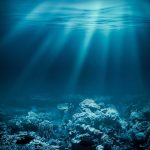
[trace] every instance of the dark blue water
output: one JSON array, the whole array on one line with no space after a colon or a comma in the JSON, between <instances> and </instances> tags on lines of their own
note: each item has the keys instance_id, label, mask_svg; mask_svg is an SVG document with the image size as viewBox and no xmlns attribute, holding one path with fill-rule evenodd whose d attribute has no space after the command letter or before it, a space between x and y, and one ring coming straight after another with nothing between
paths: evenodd
<instances>
[{"instance_id":1,"label":"dark blue water","mask_svg":"<svg viewBox=\"0 0 150 150\"><path fill-rule=\"evenodd\" d=\"M111 1L107 2L89 1L85 2L73 1L70 2L66 1L61 2L53 1L36 1L2 0L0 3L1 8L0 13L1 20L0 27L1 39L0 62L0 91L2 97L9 98L20 96L23 97L29 97L33 95L41 95L58 96L74 94L81 95L110 95L143 94L148 93L150 88L150 62L149 58L150 54L149 36L150 30L149 26L150 22L149 1L119 1L115 2Z\"/></svg>"}]
</instances>

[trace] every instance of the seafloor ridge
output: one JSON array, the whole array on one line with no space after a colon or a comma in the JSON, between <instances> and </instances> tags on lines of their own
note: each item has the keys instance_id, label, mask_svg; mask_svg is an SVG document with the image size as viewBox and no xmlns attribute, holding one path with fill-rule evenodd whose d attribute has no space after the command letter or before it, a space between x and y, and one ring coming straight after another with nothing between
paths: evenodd
<instances>
[{"instance_id":1,"label":"seafloor ridge","mask_svg":"<svg viewBox=\"0 0 150 150\"><path fill-rule=\"evenodd\" d=\"M24 111L20 111L20 113L16 114L15 113L10 115L3 110L1 110L0 115L0 149L3 150L69 150L150 150L150 104L149 100L145 101L130 103L130 105L122 102L122 106L118 103L110 104L96 100L86 99L81 101L77 106L73 104L69 103L58 104L56 109L51 109L50 111L42 112L37 109L28 112Z\"/></svg>"}]
</instances>

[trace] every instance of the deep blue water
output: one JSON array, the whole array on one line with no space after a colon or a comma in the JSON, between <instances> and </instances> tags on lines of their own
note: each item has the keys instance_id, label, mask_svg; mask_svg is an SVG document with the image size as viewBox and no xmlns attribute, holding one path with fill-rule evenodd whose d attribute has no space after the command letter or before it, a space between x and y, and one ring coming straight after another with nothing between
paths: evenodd
<instances>
[{"instance_id":1,"label":"deep blue water","mask_svg":"<svg viewBox=\"0 0 150 150\"><path fill-rule=\"evenodd\" d=\"M149 1L112 1L84 1L80 2L75 0L73 1L56 1L48 0L44 1L40 0L35 1L31 0L22 1L16 0L0 0L0 15L1 19L0 26L0 37L1 41L0 50L0 91L1 99L12 99L16 97L27 98L34 96L53 96L76 95L92 96L107 95L126 95L147 94L150 90L150 46L149 42L150 26L150 20Z\"/></svg>"}]
</instances>

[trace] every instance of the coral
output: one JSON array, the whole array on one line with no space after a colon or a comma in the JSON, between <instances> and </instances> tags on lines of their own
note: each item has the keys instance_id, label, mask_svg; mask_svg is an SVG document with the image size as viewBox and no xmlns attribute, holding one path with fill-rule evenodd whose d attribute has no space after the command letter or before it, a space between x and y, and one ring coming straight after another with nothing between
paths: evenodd
<instances>
[{"instance_id":1,"label":"coral","mask_svg":"<svg viewBox=\"0 0 150 150\"><path fill-rule=\"evenodd\" d=\"M98 145L96 148L96 150L104 150L104 147L102 145Z\"/></svg>"},{"instance_id":2,"label":"coral","mask_svg":"<svg viewBox=\"0 0 150 150\"><path fill-rule=\"evenodd\" d=\"M130 115L130 120L133 121L143 120L143 117L141 112L132 112Z\"/></svg>"},{"instance_id":3,"label":"coral","mask_svg":"<svg viewBox=\"0 0 150 150\"><path fill-rule=\"evenodd\" d=\"M46 120L45 120L40 123L39 124L38 128L38 132L40 136L48 139L52 137L53 135L53 125L50 121Z\"/></svg>"},{"instance_id":4,"label":"coral","mask_svg":"<svg viewBox=\"0 0 150 150\"><path fill-rule=\"evenodd\" d=\"M68 103L61 103L63 104L59 104L57 105L57 109L64 111L68 111L73 107L72 104Z\"/></svg>"},{"instance_id":5,"label":"coral","mask_svg":"<svg viewBox=\"0 0 150 150\"><path fill-rule=\"evenodd\" d=\"M18 114L13 117L5 119L0 122L0 149L7 150L72 150L126 150L131 149L135 150L142 149L140 150L150 149L150 122L149 120L150 108L148 105L144 107L128 107L127 110L128 111L127 115L120 115L120 112L117 111L117 107L114 105L107 105L101 102L95 101L91 99L84 99L75 109L73 104L67 103L57 105L57 109L52 112L37 112L30 111L25 114Z\"/></svg>"},{"instance_id":6,"label":"coral","mask_svg":"<svg viewBox=\"0 0 150 150\"><path fill-rule=\"evenodd\" d=\"M101 108L100 107L98 104L96 104L94 100L90 99L86 99L79 104L79 105L82 110L86 110L87 108L91 110L91 111L95 111Z\"/></svg>"}]
</instances>

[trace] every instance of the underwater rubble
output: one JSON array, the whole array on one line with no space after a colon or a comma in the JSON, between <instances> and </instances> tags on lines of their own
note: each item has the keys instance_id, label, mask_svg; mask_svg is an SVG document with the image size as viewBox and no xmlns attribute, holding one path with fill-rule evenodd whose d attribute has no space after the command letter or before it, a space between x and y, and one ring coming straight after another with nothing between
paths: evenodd
<instances>
[{"instance_id":1,"label":"underwater rubble","mask_svg":"<svg viewBox=\"0 0 150 150\"><path fill-rule=\"evenodd\" d=\"M122 114L118 111L116 106L90 99L86 99L81 101L77 107L70 103L58 104L56 110L57 108L57 112L53 117L51 112L46 112L30 111L24 114L19 115L15 115L11 118L7 119L4 119L6 114L1 111L0 114L1 119L0 126L0 149L3 150L150 150L150 105L146 103L145 107L134 106L128 107L127 106L126 113Z\"/></svg>"}]
</instances>

